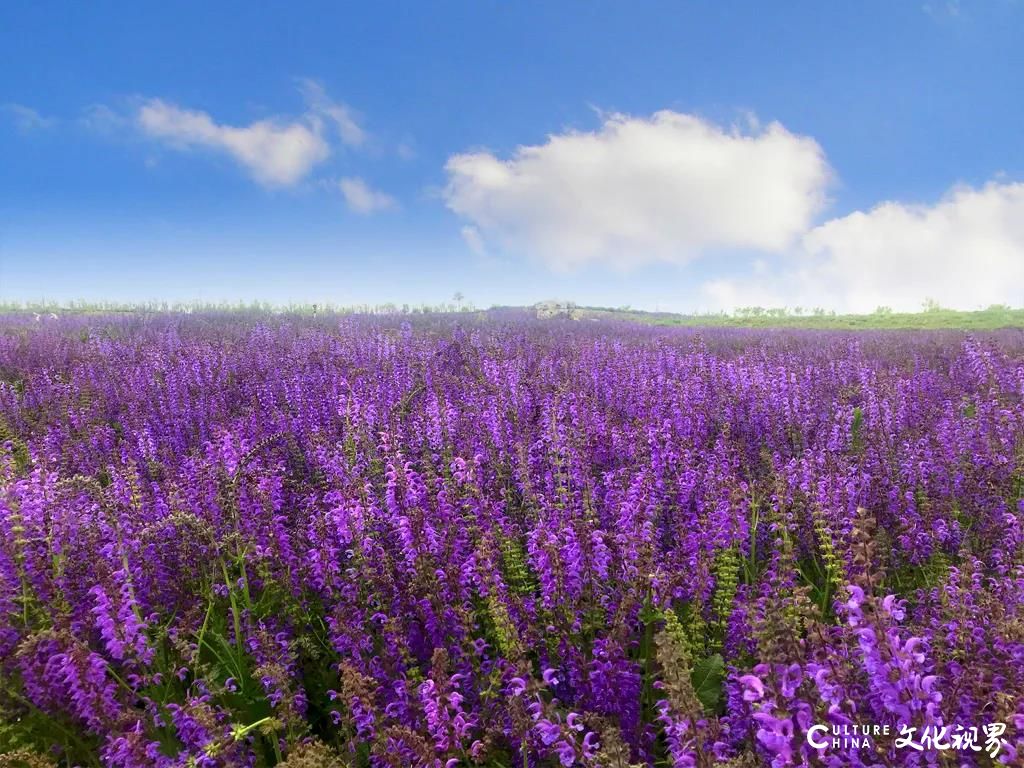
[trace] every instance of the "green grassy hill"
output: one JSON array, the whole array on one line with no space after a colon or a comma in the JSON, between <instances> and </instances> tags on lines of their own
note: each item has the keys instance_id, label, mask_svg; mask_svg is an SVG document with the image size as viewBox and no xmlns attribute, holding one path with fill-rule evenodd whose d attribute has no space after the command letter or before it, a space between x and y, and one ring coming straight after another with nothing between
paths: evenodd
<instances>
[{"instance_id":1,"label":"green grassy hill","mask_svg":"<svg viewBox=\"0 0 1024 768\"><path fill-rule=\"evenodd\" d=\"M797 313L784 310L745 309L731 314L678 314L592 307L578 307L574 313L581 318L612 318L658 325L675 326L833 329L837 330L870 329L943 329L988 330L1010 327L1024 328L1024 309L1016 309L1004 306L994 306L983 310L973 311L959 311L936 307L915 313L902 313L880 311L869 314L838 314L826 312Z\"/></svg>"}]
</instances>

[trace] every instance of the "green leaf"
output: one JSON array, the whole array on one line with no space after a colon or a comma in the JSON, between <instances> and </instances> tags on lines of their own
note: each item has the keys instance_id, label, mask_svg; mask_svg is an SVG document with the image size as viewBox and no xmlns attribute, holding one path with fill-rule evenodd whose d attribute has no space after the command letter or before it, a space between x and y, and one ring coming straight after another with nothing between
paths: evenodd
<instances>
[{"instance_id":1,"label":"green leaf","mask_svg":"<svg viewBox=\"0 0 1024 768\"><path fill-rule=\"evenodd\" d=\"M864 418L863 411L859 406L854 408L851 426L851 445L854 452L861 452L863 448L863 432Z\"/></svg>"},{"instance_id":2,"label":"green leaf","mask_svg":"<svg viewBox=\"0 0 1024 768\"><path fill-rule=\"evenodd\" d=\"M721 654L716 653L695 663L691 676L692 684L698 698L705 709L710 712L716 711L722 697L722 688L725 671L724 659Z\"/></svg>"},{"instance_id":3,"label":"green leaf","mask_svg":"<svg viewBox=\"0 0 1024 768\"><path fill-rule=\"evenodd\" d=\"M641 608L639 615L640 620L645 626L661 620L663 616L662 612L656 607L648 603Z\"/></svg>"}]
</instances>

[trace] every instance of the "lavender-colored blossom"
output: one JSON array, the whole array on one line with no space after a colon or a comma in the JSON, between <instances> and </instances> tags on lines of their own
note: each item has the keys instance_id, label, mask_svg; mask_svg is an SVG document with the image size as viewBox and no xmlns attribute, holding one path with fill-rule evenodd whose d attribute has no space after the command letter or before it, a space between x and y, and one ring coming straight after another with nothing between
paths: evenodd
<instances>
[{"instance_id":1,"label":"lavender-colored blossom","mask_svg":"<svg viewBox=\"0 0 1024 768\"><path fill-rule=\"evenodd\" d=\"M0 740L68 765L220 767L339 764L367 767L698 765L753 759L756 765L931 765L939 752L910 755L885 738L871 747L811 748L806 736L814 725L876 724L923 733L1004 723L995 760L1012 766L1024 755L1024 458L1024 340L1018 332L833 333L644 327L623 323L544 323L496 310L490 317L234 313L81 314L37 324L15 313L0 317Z\"/></svg>"}]
</instances>

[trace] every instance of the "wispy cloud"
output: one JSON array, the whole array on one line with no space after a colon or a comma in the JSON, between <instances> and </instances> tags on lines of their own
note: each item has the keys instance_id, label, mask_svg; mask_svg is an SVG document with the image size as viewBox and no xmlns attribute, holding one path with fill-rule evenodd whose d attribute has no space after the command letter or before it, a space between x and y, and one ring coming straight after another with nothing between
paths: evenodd
<instances>
[{"instance_id":1,"label":"wispy cloud","mask_svg":"<svg viewBox=\"0 0 1024 768\"><path fill-rule=\"evenodd\" d=\"M7 103L0 106L0 110L15 126L20 131L26 133L53 128L57 123L56 118L46 117L33 108L18 103Z\"/></svg>"},{"instance_id":2,"label":"wispy cloud","mask_svg":"<svg viewBox=\"0 0 1024 768\"><path fill-rule=\"evenodd\" d=\"M332 123L343 143L350 146L357 147L363 145L367 139L367 134L358 121L352 109L343 103L332 100L319 82L311 79L300 79L300 88L309 106L310 116L325 119Z\"/></svg>"},{"instance_id":3,"label":"wispy cloud","mask_svg":"<svg viewBox=\"0 0 1024 768\"><path fill-rule=\"evenodd\" d=\"M389 195L369 187L363 179L356 177L349 177L339 180L338 186L350 210L360 214L365 215L397 207L397 201Z\"/></svg>"},{"instance_id":4,"label":"wispy cloud","mask_svg":"<svg viewBox=\"0 0 1024 768\"><path fill-rule=\"evenodd\" d=\"M316 122L301 118L293 121L260 120L244 126L234 126L217 122L206 112L186 109L159 99L150 99L141 106L136 115L136 123L145 134L179 150L202 148L226 153L247 170L258 182L270 186L291 186L305 178L315 166L330 156L330 147Z\"/></svg>"},{"instance_id":5,"label":"wispy cloud","mask_svg":"<svg viewBox=\"0 0 1024 768\"><path fill-rule=\"evenodd\" d=\"M960 0L929 0L922 5L922 9L928 16L938 20L956 18L961 15L962 8Z\"/></svg>"},{"instance_id":6,"label":"wispy cloud","mask_svg":"<svg viewBox=\"0 0 1024 768\"><path fill-rule=\"evenodd\" d=\"M79 126L90 132L105 136L110 136L129 126L131 121L124 115L103 104L93 104L82 110L77 121Z\"/></svg>"},{"instance_id":7,"label":"wispy cloud","mask_svg":"<svg viewBox=\"0 0 1024 768\"><path fill-rule=\"evenodd\" d=\"M305 79L298 82L307 106L306 111L295 117L275 117L238 125L220 122L207 112L188 108L157 98L146 99L134 112L131 122L145 135L179 151L202 149L224 153L243 166L256 181L267 186L292 186L307 178L315 167L327 159L337 144L354 147L362 146L369 138L350 107L331 99L317 81ZM95 105L81 119L99 130L117 125L119 114L102 105Z\"/></svg>"},{"instance_id":8,"label":"wispy cloud","mask_svg":"<svg viewBox=\"0 0 1024 768\"><path fill-rule=\"evenodd\" d=\"M408 140L399 143L396 148L396 153L399 158L406 161L414 159L416 156L416 151L412 142Z\"/></svg>"},{"instance_id":9,"label":"wispy cloud","mask_svg":"<svg viewBox=\"0 0 1024 768\"><path fill-rule=\"evenodd\" d=\"M487 248L479 231L475 226L467 225L461 228L460 233L463 240L469 248L475 255L483 257L487 255Z\"/></svg>"}]
</instances>

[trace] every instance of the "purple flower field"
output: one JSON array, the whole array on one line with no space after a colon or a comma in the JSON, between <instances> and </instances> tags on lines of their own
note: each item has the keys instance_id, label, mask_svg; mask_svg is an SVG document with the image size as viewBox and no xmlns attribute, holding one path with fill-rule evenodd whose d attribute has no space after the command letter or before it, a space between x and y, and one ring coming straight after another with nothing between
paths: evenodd
<instances>
[{"instance_id":1,"label":"purple flower field","mask_svg":"<svg viewBox=\"0 0 1024 768\"><path fill-rule=\"evenodd\" d=\"M0 317L0 754L0 766L347 766L537 768L544 766L1024 765L1024 333L758 331L661 329L608 322L537 321L518 315L385 317L262 315L238 313ZM849 735L860 726L879 726L868 739Z\"/></svg>"}]
</instances>

